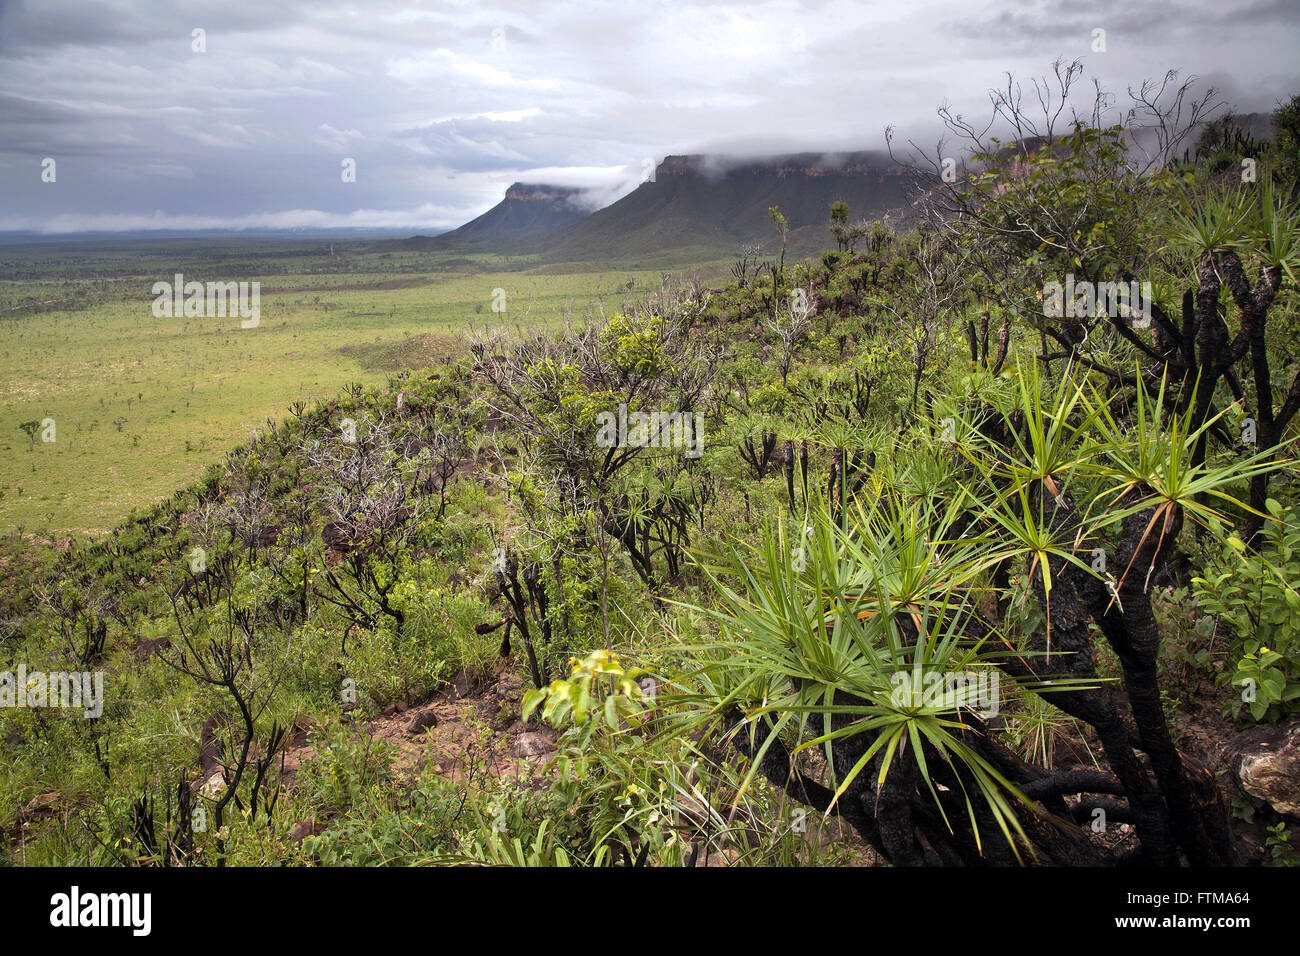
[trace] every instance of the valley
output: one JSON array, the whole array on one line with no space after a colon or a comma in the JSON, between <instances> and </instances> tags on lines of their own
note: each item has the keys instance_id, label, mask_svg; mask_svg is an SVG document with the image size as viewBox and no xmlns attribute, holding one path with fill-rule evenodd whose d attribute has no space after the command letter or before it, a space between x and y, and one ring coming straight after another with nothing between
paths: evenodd
<instances>
[{"instance_id":1,"label":"valley","mask_svg":"<svg viewBox=\"0 0 1300 956\"><path fill-rule=\"evenodd\" d=\"M20 280L0 266L0 346L0 415L12 425L0 437L0 527L56 540L72 535L103 535L135 509L173 492L298 402L315 404L351 381L367 385L461 355L469 329L517 326L552 328L587 320L662 282L661 272L611 269L552 274L490 271L492 260L440 268L435 256L408 256L397 271L387 253L358 251L340 242L344 263L328 258L321 243L280 250L269 263L296 271L267 271L267 258L248 256L258 244L225 246L187 260L184 276L260 282L260 326L245 329L239 316L155 316L153 283L173 280L173 273L141 270L151 255L173 254L164 242L106 270L96 258L121 255L110 246L78 251L51 264L44 248L0 247L0 259L23 260ZM17 425L49 418L57 424L53 442L29 441ZM717 278L722 267L705 265L689 274ZM76 275L79 270L111 272L109 279ZM49 287L58 286L58 298L48 298Z\"/></svg>"}]
</instances>

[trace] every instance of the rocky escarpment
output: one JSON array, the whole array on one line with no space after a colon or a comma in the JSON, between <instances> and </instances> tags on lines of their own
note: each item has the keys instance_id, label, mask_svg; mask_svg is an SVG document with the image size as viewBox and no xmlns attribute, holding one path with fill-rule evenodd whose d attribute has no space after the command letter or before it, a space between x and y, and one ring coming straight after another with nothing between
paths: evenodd
<instances>
[{"instance_id":1,"label":"rocky escarpment","mask_svg":"<svg viewBox=\"0 0 1300 956\"><path fill-rule=\"evenodd\" d=\"M438 238L446 241L491 242L509 242L541 235L563 227L585 216L590 210L582 205L584 191L576 188L544 184L516 182L509 187L502 201L487 212L453 231Z\"/></svg>"},{"instance_id":2,"label":"rocky escarpment","mask_svg":"<svg viewBox=\"0 0 1300 956\"><path fill-rule=\"evenodd\" d=\"M905 204L908 173L883 153L860 151L841 153L806 153L754 158L724 157L701 154L667 156L655 167L653 176L616 202L544 238L538 251L557 261L653 257L672 249L716 250L728 256L745 243L759 242L770 252L780 241L768 209L778 206L788 223L790 251L801 254L815 253L832 241L827 230L830 204L837 201L848 202L852 219L876 219Z\"/></svg>"}]
</instances>

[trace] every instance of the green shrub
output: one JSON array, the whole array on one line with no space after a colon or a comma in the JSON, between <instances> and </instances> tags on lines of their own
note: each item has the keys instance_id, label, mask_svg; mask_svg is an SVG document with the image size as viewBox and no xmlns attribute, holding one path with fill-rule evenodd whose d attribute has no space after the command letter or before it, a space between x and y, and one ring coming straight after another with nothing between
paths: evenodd
<instances>
[{"instance_id":1,"label":"green shrub","mask_svg":"<svg viewBox=\"0 0 1300 956\"><path fill-rule=\"evenodd\" d=\"M302 849L326 866L399 866L428 862L430 857L447 851L455 845L454 826L463 808L463 801L450 786L418 787L399 796L394 807L382 811L377 816L350 815L331 822L321 834L306 838Z\"/></svg>"},{"instance_id":2,"label":"green shrub","mask_svg":"<svg viewBox=\"0 0 1300 956\"><path fill-rule=\"evenodd\" d=\"M1207 568L1204 576L1192 579L1197 603L1229 631L1232 670L1229 682L1242 688L1241 700L1229 708L1238 717L1244 707L1255 721L1273 721L1300 710L1300 596L1292 582L1300 581L1300 529L1295 508L1284 509L1275 499L1266 504L1272 518L1263 527L1264 546L1253 554L1238 537L1230 538L1221 555Z\"/></svg>"}]
</instances>

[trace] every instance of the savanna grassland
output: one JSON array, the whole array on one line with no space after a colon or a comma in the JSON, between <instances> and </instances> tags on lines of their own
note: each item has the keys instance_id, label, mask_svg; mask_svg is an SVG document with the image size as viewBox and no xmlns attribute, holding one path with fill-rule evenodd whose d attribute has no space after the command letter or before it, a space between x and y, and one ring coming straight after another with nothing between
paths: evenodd
<instances>
[{"instance_id":1,"label":"savanna grassland","mask_svg":"<svg viewBox=\"0 0 1300 956\"><path fill-rule=\"evenodd\" d=\"M329 243L211 242L176 241L0 246L0 415L7 424L0 438L0 527L55 536L104 533L129 512L191 481L209 464L298 401L315 403L348 382L373 384L402 369L422 368L460 353L469 328L518 324L546 328L582 320L661 280L661 272L612 270L530 273L519 258L400 252L358 252L339 242L337 258L328 254ZM152 283L172 280L178 271L191 281L260 281L260 326L242 329L238 317L154 317ZM55 422L54 441L30 440L18 424L50 418Z\"/></svg>"}]
</instances>

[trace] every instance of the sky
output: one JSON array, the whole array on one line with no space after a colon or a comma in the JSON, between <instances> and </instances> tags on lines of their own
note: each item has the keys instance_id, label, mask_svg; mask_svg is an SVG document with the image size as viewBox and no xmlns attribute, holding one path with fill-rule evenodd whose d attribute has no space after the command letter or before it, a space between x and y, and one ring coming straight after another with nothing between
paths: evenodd
<instances>
[{"instance_id":1,"label":"sky","mask_svg":"<svg viewBox=\"0 0 1300 956\"><path fill-rule=\"evenodd\" d=\"M404 2L120 0L0 0L0 231L386 229L425 234L455 227L491 207L515 180L591 187L603 202L631 190L664 155L694 152L740 154L882 148L885 125L932 146L942 131L934 110L944 103L973 119L989 115L987 91L1011 72L1027 83L1061 57L1085 62L1084 79L1116 92L1174 69L1219 88L1223 101L1241 111L1269 110L1300 89L1300 0L1027 0L745 0L735 3L640 0L633 2Z\"/></svg>"}]
</instances>

